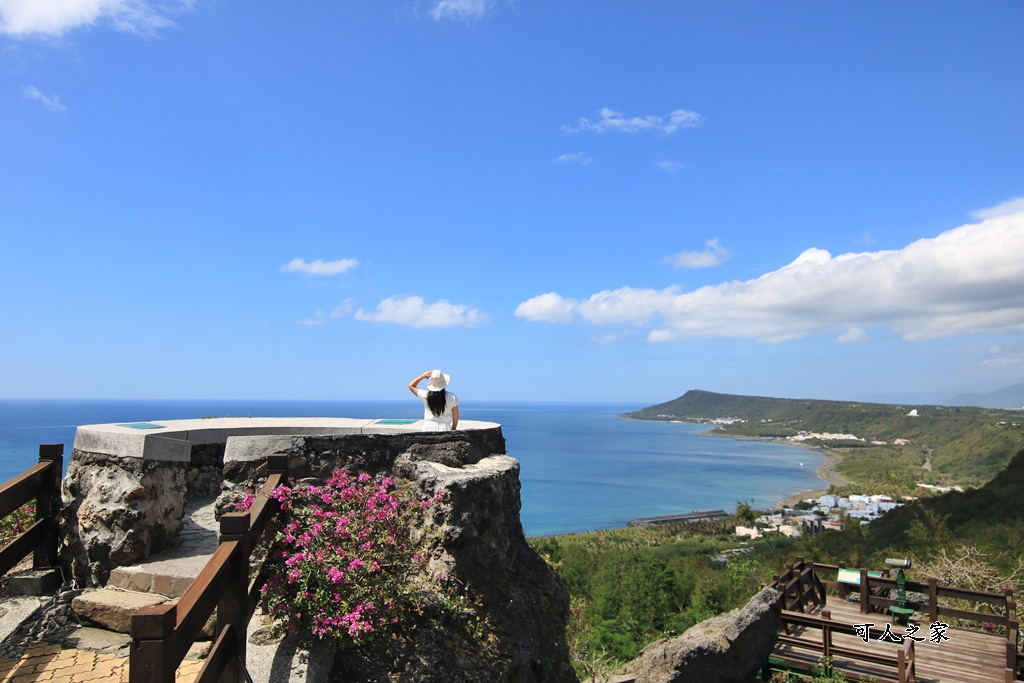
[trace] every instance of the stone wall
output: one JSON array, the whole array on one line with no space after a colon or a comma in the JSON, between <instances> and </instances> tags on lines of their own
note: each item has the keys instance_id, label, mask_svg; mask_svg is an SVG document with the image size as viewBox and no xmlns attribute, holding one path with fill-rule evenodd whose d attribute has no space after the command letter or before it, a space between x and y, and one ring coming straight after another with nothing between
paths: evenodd
<instances>
[{"instance_id":1,"label":"stone wall","mask_svg":"<svg viewBox=\"0 0 1024 683\"><path fill-rule=\"evenodd\" d=\"M345 462L359 470L375 474L386 471L402 453L411 461L427 458L454 464L474 462L492 453L504 453L505 443L499 426L492 423L476 423L491 426L442 434L407 431L368 434L354 433L329 437L249 436L234 437L232 428L224 428L210 420L211 429L183 432L163 441L175 444L173 459L143 456L118 434L105 441L101 430L92 430L76 441L62 486L63 505L61 532L65 547L61 560L81 587L104 585L114 567L134 564L175 545L179 540L185 501L219 492L225 479L229 485L239 477L255 476L261 485L267 469L251 472L247 462L278 448L260 450L260 446L308 438L312 447L308 459L301 456L291 464L300 476L318 476L332 467L331 462ZM247 458L224 461L228 443L233 439L251 442ZM118 455L120 444L129 455ZM97 452L101 444L107 452Z\"/></svg>"},{"instance_id":2,"label":"stone wall","mask_svg":"<svg viewBox=\"0 0 1024 683\"><path fill-rule=\"evenodd\" d=\"M186 499L195 499L218 493L223 476L223 463L226 443L210 443L208 444L192 444L190 451L190 466L186 473Z\"/></svg>"}]
</instances>

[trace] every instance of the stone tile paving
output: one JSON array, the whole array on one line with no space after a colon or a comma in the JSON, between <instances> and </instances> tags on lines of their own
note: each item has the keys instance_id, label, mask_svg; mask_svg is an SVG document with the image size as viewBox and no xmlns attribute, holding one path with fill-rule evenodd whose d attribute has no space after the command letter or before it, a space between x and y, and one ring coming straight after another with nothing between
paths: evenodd
<instances>
[{"instance_id":1,"label":"stone tile paving","mask_svg":"<svg viewBox=\"0 0 1024 683\"><path fill-rule=\"evenodd\" d=\"M76 649L61 649L59 645L39 643L30 647L20 659L0 658L0 683L128 683L128 658ZM201 661L185 660L178 669L175 680L179 683L188 683L194 680L203 665Z\"/></svg>"},{"instance_id":2,"label":"stone tile paving","mask_svg":"<svg viewBox=\"0 0 1024 683\"><path fill-rule=\"evenodd\" d=\"M20 659L0 658L0 683L128 683L128 658L87 650L64 648L57 644L39 643L28 648ZM157 562L166 561L183 570L182 559L188 558L199 570L216 549L219 527L214 515L215 496L190 502L186 505L181 540L175 548L153 557ZM176 680L182 683L191 682L198 674L204 662L196 660L184 660L177 671ZM192 577L182 582L186 587Z\"/></svg>"}]
</instances>

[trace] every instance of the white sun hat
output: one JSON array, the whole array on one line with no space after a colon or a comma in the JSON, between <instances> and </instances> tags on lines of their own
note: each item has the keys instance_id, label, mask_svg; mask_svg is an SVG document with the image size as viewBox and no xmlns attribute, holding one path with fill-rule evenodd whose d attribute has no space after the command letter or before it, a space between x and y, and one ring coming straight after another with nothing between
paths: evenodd
<instances>
[{"instance_id":1,"label":"white sun hat","mask_svg":"<svg viewBox=\"0 0 1024 683\"><path fill-rule=\"evenodd\" d=\"M435 369L431 373L427 389L430 391L438 391L444 389L450 381L450 375L442 373L440 370Z\"/></svg>"}]
</instances>

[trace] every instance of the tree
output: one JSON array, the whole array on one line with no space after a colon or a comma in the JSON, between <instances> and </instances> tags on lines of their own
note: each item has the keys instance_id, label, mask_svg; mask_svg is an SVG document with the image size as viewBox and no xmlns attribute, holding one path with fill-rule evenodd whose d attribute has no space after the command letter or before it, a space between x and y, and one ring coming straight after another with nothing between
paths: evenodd
<instances>
[{"instance_id":1,"label":"tree","mask_svg":"<svg viewBox=\"0 0 1024 683\"><path fill-rule=\"evenodd\" d=\"M735 515L739 521L747 522L750 526L754 524L760 515L759 512L752 507L753 499L751 499L749 503L744 501L738 501Z\"/></svg>"}]
</instances>

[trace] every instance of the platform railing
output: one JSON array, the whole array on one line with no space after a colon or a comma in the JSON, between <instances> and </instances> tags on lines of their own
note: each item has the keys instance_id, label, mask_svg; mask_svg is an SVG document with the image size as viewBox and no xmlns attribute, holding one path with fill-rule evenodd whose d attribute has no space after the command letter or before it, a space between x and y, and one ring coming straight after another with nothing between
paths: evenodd
<instances>
[{"instance_id":1,"label":"platform railing","mask_svg":"<svg viewBox=\"0 0 1024 683\"><path fill-rule=\"evenodd\" d=\"M132 639L129 667L129 683L174 683L176 670L216 608L215 643L194 683L237 683L245 674L247 627L260 599L260 589L270 568L266 562L254 579L249 580L251 555L267 526L280 510L280 503L268 495L278 486L287 484L287 455L275 454L268 458L268 477L248 512L225 513L220 520L220 542L211 559L175 605L160 605L142 609L132 617L131 631Z\"/></svg>"},{"instance_id":2,"label":"platform railing","mask_svg":"<svg viewBox=\"0 0 1024 683\"><path fill-rule=\"evenodd\" d=\"M926 596L925 602L908 600L906 604L927 615L930 621L935 622L946 619L958 619L989 624L1006 629L1006 683L1013 683L1020 680L1024 669L1024 656L1019 643L1019 626L1013 592L1009 590L999 593L963 589L939 584L936 578L931 577L925 582L905 581L905 591ZM772 584L780 591L784 610L803 612L811 605L819 607L824 604L824 589L819 592L818 587L834 590L843 599L850 587L839 579L839 571L847 568L843 564L835 565L805 562L800 557L797 563L787 565L784 574L775 576ZM897 590L897 580L888 576L888 571L883 570L883 576L876 576L860 567L858 585L860 613L866 614L872 612L885 613L889 607L899 604L892 596ZM943 599L975 603L975 610L965 610L940 604Z\"/></svg>"},{"instance_id":3,"label":"platform railing","mask_svg":"<svg viewBox=\"0 0 1024 683\"><path fill-rule=\"evenodd\" d=\"M35 522L0 549L0 575L7 573L29 555L33 553L33 569L44 569L57 566L58 557L59 518L61 507L60 488L63 465L63 444L44 444L39 446L39 462L32 467L0 485L0 519L4 519L31 501L35 500Z\"/></svg>"},{"instance_id":4,"label":"platform railing","mask_svg":"<svg viewBox=\"0 0 1024 683\"><path fill-rule=\"evenodd\" d=\"M838 634L861 637L855 626L831 620L830 611L826 609L816 615L785 611L781 615L783 633L779 635L778 642L791 647L810 650L815 658L825 662L830 662L838 656L861 663L872 664L893 669L894 679L900 683L912 683L916 681L916 658L913 639L906 639L893 653L870 652L862 649L839 646L833 641L833 635ZM788 630L796 627L802 627L808 631L817 631L819 636L817 640L805 637L800 638L787 635ZM777 653L773 655L788 662L804 663L801 659L793 659ZM855 670L835 668L852 677L859 675Z\"/></svg>"}]
</instances>

